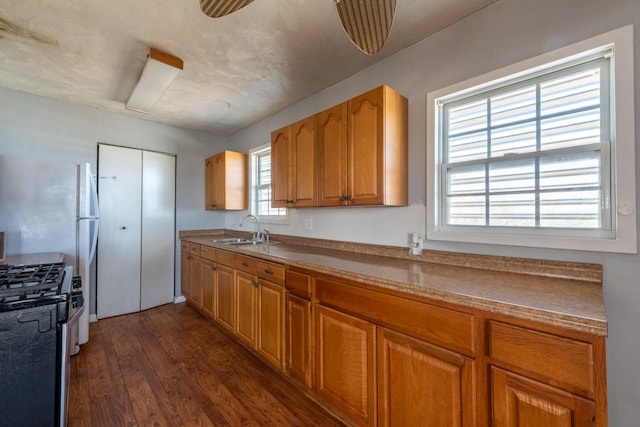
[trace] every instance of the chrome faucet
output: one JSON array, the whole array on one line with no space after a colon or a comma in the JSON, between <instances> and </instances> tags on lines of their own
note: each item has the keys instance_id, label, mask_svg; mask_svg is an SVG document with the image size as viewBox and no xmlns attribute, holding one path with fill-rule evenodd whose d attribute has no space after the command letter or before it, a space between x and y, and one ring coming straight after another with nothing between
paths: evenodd
<instances>
[{"instance_id":1,"label":"chrome faucet","mask_svg":"<svg viewBox=\"0 0 640 427\"><path fill-rule=\"evenodd\" d=\"M257 226L257 230L255 231L253 235L252 240L257 241L262 241L261 223L258 217L254 215L250 214L247 214L242 220L239 225L239 227L243 227L244 224L247 219L252 219L256 222Z\"/></svg>"}]
</instances>

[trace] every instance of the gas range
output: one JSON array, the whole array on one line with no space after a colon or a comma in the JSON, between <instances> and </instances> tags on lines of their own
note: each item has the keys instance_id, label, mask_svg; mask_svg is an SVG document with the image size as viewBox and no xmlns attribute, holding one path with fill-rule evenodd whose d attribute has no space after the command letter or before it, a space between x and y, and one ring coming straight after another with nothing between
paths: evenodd
<instances>
[{"instance_id":1,"label":"gas range","mask_svg":"<svg viewBox=\"0 0 640 427\"><path fill-rule=\"evenodd\" d=\"M78 279L73 279L73 267L68 267L63 263L53 263L49 264L17 265L0 265L0 312L52 303L69 301L78 296L79 287L81 284ZM74 312L72 304L68 311ZM69 313L59 320L64 321Z\"/></svg>"},{"instance_id":2,"label":"gas range","mask_svg":"<svg viewBox=\"0 0 640 427\"><path fill-rule=\"evenodd\" d=\"M60 263L25 265L0 265L0 367L10 367L10 369L0 369L0 426L27 425L66 426L66 414L69 380L69 359L76 346L77 322L84 306L80 277L73 277L73 267Z\"/></svg>"}]
</instances>

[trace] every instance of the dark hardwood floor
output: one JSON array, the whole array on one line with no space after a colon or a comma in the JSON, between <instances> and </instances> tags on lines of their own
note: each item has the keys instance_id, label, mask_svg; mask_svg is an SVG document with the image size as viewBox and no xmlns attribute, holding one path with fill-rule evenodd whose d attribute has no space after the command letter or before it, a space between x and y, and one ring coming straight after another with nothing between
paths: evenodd
<instances>
[{"instance_id":1,"label":"dark hardwood floor","mask_svg":"<svg viewBox=\"0 0 640 427\"><path fill-rule=\"evenodd\" d=\"M337 426L341 424L253 355L186 304L168 305L138 313L101 320L90 325L90 342L82 346L81 352L72 358L69 412L70 426L264 426Z\"/></svg>"}]
</instances>

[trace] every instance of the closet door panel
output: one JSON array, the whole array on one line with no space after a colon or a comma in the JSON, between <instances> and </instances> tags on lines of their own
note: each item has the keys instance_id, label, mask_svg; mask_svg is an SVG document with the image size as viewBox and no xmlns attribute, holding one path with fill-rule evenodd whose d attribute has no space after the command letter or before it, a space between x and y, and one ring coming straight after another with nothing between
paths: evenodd
<instances>
[{"instance_id":1,"label":"closet door panel","mask_svg":"<svg viewBox=\"0 0 640 427\"><path fill-rule=\"evenodd\" d=\"M144 151L142 158L142 231L140 309L143 310L171 302L174 294L175 195L175 156L152 152Z\"/></svg>"}]
</instances>

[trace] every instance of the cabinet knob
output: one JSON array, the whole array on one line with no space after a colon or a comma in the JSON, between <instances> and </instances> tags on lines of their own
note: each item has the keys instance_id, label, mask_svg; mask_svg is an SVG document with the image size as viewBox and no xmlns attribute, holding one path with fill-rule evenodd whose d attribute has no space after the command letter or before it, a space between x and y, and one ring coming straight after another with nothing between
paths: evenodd
<instances>
[{"instance_id":1,"label":"cabinet knob","mask_svg":"<svg viewBox=\"0 0 640 427\"><path fill-rule=\"evenodd\" d=\"M240 263L245 267L249 267L248 263L244 262Z\"/></svg>"},{"instance_id":2,"label":"cabinet knob","mask_svg":"<svg viewBox=\"0 0 640 427\"><path fill-rule=\"evenodd\" d=\"M258 286L258 282L254 280L255 281L251 281L252 287L253 285L256 289Z\"/></svg>"}]
</instances>

